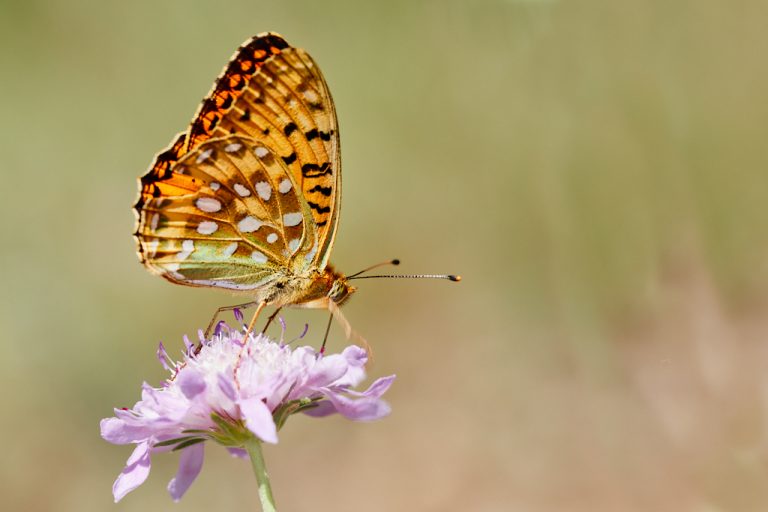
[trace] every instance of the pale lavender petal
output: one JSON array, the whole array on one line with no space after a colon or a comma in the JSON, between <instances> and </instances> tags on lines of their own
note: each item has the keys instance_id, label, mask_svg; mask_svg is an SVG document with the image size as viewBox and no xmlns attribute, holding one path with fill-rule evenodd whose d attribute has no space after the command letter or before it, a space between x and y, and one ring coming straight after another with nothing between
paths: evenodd
<instances>
[{"instance_id":1,"label":"pale lavender petal","mask_svg":"<svg viewBox=\"0 0 768 512\"><path fill-rule=\"evenodd\" d=\"M261 399L257 397L241 400L239 402L241 413L245 419L246 427L258 437L265 442L277 444L277 430L271 412Z\"/></svg>"},{"instance_id":2,"label":"pale lavender petal","mask_svg":"<svg viewBox=\"0 0 768 512\"><path fill-rule=\"evenodd\" d=\"M336 393L328 393L326 396L332 403L337 412L349 419L360 421L371 421L379 419L388 415L392 410L385 401L373 398L366 398L352 399Z\"/></svg>"},{"instance_id":3,"label":"pale lavender petal","mask_svg":"<svg viewBox=\"0 0 768 512\"><path fill-rule=\"evenodd\" d=\"M177 374L176 381L178 386L186 398L191 399L205 391L206 385L204 376L200 373L190 368L184 368Z\"/></svg>"},{"instance_id":4,"label":"pale lavender petal","mask_svg":"<svg viewBox=\"0 0 768 512\"><path fill-rule=\"evenodd\" d=\"M146 382L142 382L142 392L141 394L142 402L151 402L157 405L159 404L160 396L158 396L157 390L150 385Z\"/></svg>"},{"instance_id":5,"label":"pale lavender petal","mask_svg":"<svg viewBox=\"0 0 768 512\"><path fill-rule=\"evenodd\" d=\"M228 452L234 457L243 458L248 458L248 454L247 451L241 448L234 448L231 447L227 448Z\"/></svg>"},{"instance_id":6,"label":"pale lavender petal","mask_svg":"<svg viewBox=\"0 0 768 512\"><path fill-rule=\"evenodd\" d=\"M165 370L170 370L168 363L169 359L168 355L162 342L160 342L156 353L158 359Z\"/></svg>"},{"instance_id":7,"label":"pale lavender petal","mask_svg":"<svg viewBox=\"0 0 768 512\"><path fill-rule=\"evenodd\" d=\"M124 469L114 482L113 487L113 496L116 503L120 501L125 495L135 489L143 483L149 475L150 469L150 453L148 441L138 445L130 456Z\"/></svg>"},{"instance_id":8,"label":"pale lavender petal","mask_svg":"<svg viewBox=\"0 0 768 512\"><path fill-rule=\"evenodd\" d=\"M217 377L217 381L220 389L225 396L229 399L234 401L236 397L236 391L229 377L222 373L219 373Z\"/></svg>"},{"instance_id":9,"label":"pale lavender petal","mask_svg":"<svg viewBox=\"0 0 768 512\"><path fill-rule=\"evenodd\" d=\"M357 392L352 390L346 391L354 396L362 396L370 398L379 398L390 388L396 377L394 374L386 377L382 377L373 382L369 388L362 392Z\"/></svg>"},{"instance_id":10,"label":"pale lavender petal","mask_svg":"<svg viewBox=\"0 0 768 512\"><path fill-rule=\"evenodd\" d=\"M186 354L191 354L192 350L194 346L189 339L189 337L185 334L183 337L183 342L185 346L186 352Z\"/></svg>"},{"instance_id":11,"label":"pale lavender petal","mask_svg":"<svg viewBox=\"0 0 768 512\"><path fill-rule=\"evenodd\" d=\"M337 355L331 355L317 360L317 363L311 369L306 386L317 387L325 387L335 382L347 373L348 369L347 362L341 357Z\"/></svg>"},{"instance_id":12,"label":"pale lavender petal","mask_svg":"<svg viewBox=\"0 0 768 512\"><path fill-rule=\"evenodd\" d=\"M203 464L204 454L204 445L202 442L187 447L181 450L178 470L175 477L169 483L167 488L174 502L178 502L200 473Z\"/></svg>"},{"instance_id":13,"label":"pale lavender petal","mask_svg":"<svg viewBox=\"0 0 768 512\"><path fill-rule=\"evenodd\" d=\"M238 308L234 308L233 310L233 314L237 322L242 323L244 319L244 317L242 311Z\"/></svg>"},{"instance_id":14,"label":"pale lavender petal","mask_svg":"<svg viewBox=\"0 0 768 512\"><path fill-rule=\"evenodd\" d=\"M345 348L341 354L348 362L352 366L360 367L364 367L367 362L368 358L368 353L364 349L356 345L352 345Z\"/></svg>"},{"instance_id":15,"label":"pale lavender petal","mask_svg":"<svg viewBox=\"0 0 768 512\"><path fill-rule=\"evenodd\" d=\"M357 386L366 378L365 365L368 359L368 355L366 351L360 347L353 345L346 348L340 355L347 361L348 367L346 374L337 380L333 385L340 386Z\"/></svg>"},{"instance_id":16,"label":"pale lavender petal","mask_svg":"<svg viewBox=\"0 0 768 512\"><path fill-rule=\"evenodd\" d=\"M327 416L333 414L337 413L336 407L331 401L327 400L321 400L323 401L317 402L315 406L304 410L303 413L309 416L318 418Z\"/></svg>"},{"instance_id":17,"label":"pale lavender petal","mask_svg":"<svg viewBox=\"0 0 768 512\"><path fill-rule=\"evenodd\" d=\"M130 425L121 419L115 418L106 418L101 420L100 425L100 429L102 438L111 443L116 444L127 444L146 439L150 437L153 433L153 429L143 424L135 425Z\"/></svg>"}]
</instances>

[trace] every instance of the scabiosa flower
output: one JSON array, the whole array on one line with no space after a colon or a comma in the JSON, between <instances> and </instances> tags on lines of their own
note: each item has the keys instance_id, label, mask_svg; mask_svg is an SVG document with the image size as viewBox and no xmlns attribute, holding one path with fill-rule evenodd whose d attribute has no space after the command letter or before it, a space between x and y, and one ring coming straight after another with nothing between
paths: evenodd
<instances>
[{"instance_id":1,"label":"scabiosa flower","mask_svg":"<svg viewBox=\"0 0 768 512\"><path fill-rule=\"evenodd\" d=\"M211 339L194 346L185 338L186 349L182 361L172 362L161 343L157 356L172 375L159 389L144 383L141 400L130 409L115 409L115 416L101 420L101 436L113 444L136 444L135 448L113 486L113 495L116 502L143 483L149 474L151 455L165 451L180 451L180 465L177 473L167 487L171 497L178 502L202 469L204 441L212 440L228 448L233 455L251 457L259 484L259 494L265 510L274 508L261 456L260 442L278 443L277 433L290 415L299 412L316 417L338 413L352 420L369 421L383 418L391 409L381 398L394 380L394 375L376 380L367 390L360 392L353 389L364 380L367 353L359 346L348 346L339 354L324 355L307 346L295 348L273 341L262 334L250 337L243 346L243 334L223 327ZM270 508L264 505L266 497L272 504Z\"/></svg>"}]
</instances>

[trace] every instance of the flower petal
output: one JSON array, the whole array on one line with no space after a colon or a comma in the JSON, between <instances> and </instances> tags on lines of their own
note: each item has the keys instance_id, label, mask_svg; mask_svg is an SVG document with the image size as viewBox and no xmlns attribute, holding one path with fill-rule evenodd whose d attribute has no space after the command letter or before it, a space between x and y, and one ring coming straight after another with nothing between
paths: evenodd
<instances>
[{"instance_id":1,"label":"flower petal","mask_svg":"<svg viewBox=\"0 0 768 512\"><path fill-rule=\"evenodd\" d=\"M126 466L114 482L112 491L115 503L119 502L125 495L135 489L143 483L149 475L150 469L150 448L148 442L144 442L137 445L127 462Z\"/></svg>"},{"instance_id":2,"label":"flower petal","mask_svg":"<svg viewBox=\"0 0 768 512\"><path fill-rule=\"evenodd\" d=\"M194 481L199 474L203 464L204 454L204 443L201 442L190 446L181 451L178 470L175 477L169 483L167 489L174 501L178 502Z\"/></svg>"},{"instance_id":3,"label":"flower petal","mask_svg":"<svg viewBox=\"0 0 768 512\"><path fill-rule=\"evenodd\" d=\"M310 408L301 411L308 416L318 418L327 416L333 414L337 412L336 408L332 402L328 400L323 400L315 403L317 404Z\"/></svg>"},{"instance_id":4,"label":"flower petal","mask_svg":"<svg viewBox=\"0 0 768 512\"><path fill-rule=\"evenodd\" d=\"M217 380L219 388L226 397L231 400L234 401L236 397L236 391L229 377L223 373L219 373L217 376Z\"/></svg>"},{"instance_id":5,"label":"flower petal","mask_svg":"<svg viewBox=\"0 0 768 512\"><path fill-rule=\"evenodd\" d=\"M276 444L278 440L276 427L271 412L264 402L258 396L238 401L242 416L244 417L246 426L252 433L265 442Z\"/></svg>"},{"instance_id":6,"label":"flower petal","mask_svg":"<svg viewBox=\"0 0 768 512\"><path fill-rule=\"evenodd\" d=\"M100 421L100 429L102 438L111 443L116 444L127 444L145 440L154 433L151 427L144 425L131 425L122 419L114 418L105 418Z\"/></svg>"},{"instance_id":7,"label":"flower petal","mask_svg":"<svg viewBox=\"0 0 768 512\"><path fill-rule=\"evenodd\" d=\"M187 367L178 372L176 379L177 384L184 395L187 399L192 399L206 390L206 384L204 376L191 368Z\"/></svg>"},{"instance_id":8,"label":"flower petal","mask_svg":"<svg viewBox=\"0 0 768 512\"><path fill-rule=\"evenodd\" d=\"M307 381L306 385L312 387L323 387L327 386L341 378L348 372L348 364L345 359L338 355L330 355L317 360L313 367L309 370L310 374Z\"/></svg>"},{"instance_id":9,"label":"flower petal","mask_svg":"<svg viewBox=\"0 0 768 512\"><path fill-rule=\"evenodd\" d=\"M160 342L157 350L156 355L162 366L166 370L170 370L168 363L170 359L162 342Z\"/></svg>"},{"instance_id":10,"label":"flower petal","mask_svg":"<svg viewBox=\"0 0 768 512\"><path fill-rule=\"evenodd\" d=\"M394 374L389 376L380 378L373 382L368 389L362 392L357 392L352 390L348 390L348 393L357 396L362 396L370 398L379 398L387 391L394 381L396 376Z\"/></svg>"},{"instance_id":11,"label":"flower petal","mask_svg":"<svg viewBox=\"0 0 768 512\"><path fill-rule=\"evenodd\" d=\"M188 335L185 334L183 337L183 342L185 346L185 354L188 355L192 353L194 346L189 339Z\"/></svg>"},{"instance_id":12,"label":"flower petal","mask_svg":"<svg viewBox=\"0 0 768 512\"><path fill-rule=\"evenodd\" d=\"M358 346L352 345L345 348L340 356L346 359L348 367L346 374L333 383L338 386L356 386L364 380L366 375L365 370L365 365L368 359L368 355L366 351Z\"/></svg>"},{"instance_id":13,"label":"flower petal","mask_svg":"<svg viewBox=\"0 0 768 512\"><path fill-rule=\"evenodd\" d=\"M337 412L349 419L359 421L371 421L379 419L388 415L391 411L390 406L383 400L376 398L363 398L353 399L340 394L331 392L326 394L327 398L333 405Z\"/></svg>"},{"instance_id":14,"label":"flower petal","mask_svg":"<svg viewBox=\"0 0 768 512\"><path fill-rule=\"evenodd\" d=\"M248 454L246 450L239 448L228 447L227 449L230 454L234 457L241 458L248 458Z\"/></svg>"}]
</instances>

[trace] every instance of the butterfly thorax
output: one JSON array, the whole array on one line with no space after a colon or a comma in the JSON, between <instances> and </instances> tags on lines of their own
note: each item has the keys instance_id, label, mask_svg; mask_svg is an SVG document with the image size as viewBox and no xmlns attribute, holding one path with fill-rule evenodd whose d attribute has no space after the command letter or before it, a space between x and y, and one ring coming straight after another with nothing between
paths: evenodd
<instances>
[{"instance_id":1,"label":"butterfly thorax","mask_svg":"<svg viewBox=\"0 0 768 512\"><path fill-rule=\"evenodd\" d=\"M349 285L345 276L328 265L323 271L313 271L306 275L285 275L278 279L265 290L267 296L265 298L267 302L273 305L294 305L298 307L327 309L329 300L340 306L357 289Z\"/></svg>"}]
</instances>

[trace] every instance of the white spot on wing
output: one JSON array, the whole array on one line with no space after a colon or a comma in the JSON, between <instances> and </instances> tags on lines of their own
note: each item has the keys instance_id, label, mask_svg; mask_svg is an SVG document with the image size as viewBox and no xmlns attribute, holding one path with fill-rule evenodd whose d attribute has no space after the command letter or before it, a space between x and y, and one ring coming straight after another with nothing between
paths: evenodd
<instances>
[{"instance_id":1,"label":"white spot on wing","mask_svg":"<svg viewBox=\"0 0 768 512\"><path fill-rule=\"evenodd\" d=\"M319 99L317 95L313 90L309 89L308 89L303 92L304 97L308 102L312 103L316 103Z\"/></svg>"},{"instance_id":2,"label":"white spot on wing","mask_svg":"<svg viewBox=\"0 0 768 512\"><path fill-rule=\"evenodd\" d=\"M210 185L210 189L214 191L220 190L219 189L221 185L217 182L211 182Z\"/></svg>"},{"instance_id":3,"label":"white spot on wing","mask_svg":"<svg viewBox=\"0 0 768 512\"><path fill-rule=\"evenodd\" d=\"M255 187L259 197L265 201L267 201L270 199L272 191L270 184L264 181L262 181L255 184Z\"/></svg>"},{"instance_id":4,"label":"white spot on wing","mask_svg":"<svg viewBox=\"0 0 768 512\"><path fill-rule=\"evenodd\" d=\"M267 242L271 244L277 241L278 239L278 235L275 233L270 233L266 238Z\"/></svg>"},{"instance_id":5,"label":"white spot on wing","mask_svg":"<svg viewBox=\"0 0 768 512\"><path fill-rule=\"evenodd\" d=\"M153 239L150 243L149 241L148 248L149 256L152 257L157 253L157 251L159 244L159 240L157 239Z\"/></svg>"},{"instance_id":6,"label":"white spot on wing","mask_svg":"<svg viewBox=\"0 0 768 512\"><path fill-rule=\"evenodd\" d=\"M288 213L283 216L283 222L285 226L290 227L299 225L302 221L302 217L301 213L297 212Z\"/></svg>"},{"instance_id":7,"label":"white spot on wing","mask_svg":"<svg viewBox=\"0 0 768 512\"><path fill-rule=\"evenodd\" d=\"M245 233L249 233L257 231L263 224L260 220L250 216L245 216L238 224L238 228L241 232Z\"/></svg>"},{"instance_id":8,"label":"white spot on wing","mask_svg":"<svg viewBox=\"0 0 768 512\"><path fill-rule=\"evenodd\" d=\"M300 241L299 239L293 239L289 242L288 247L291 253L295 252L299 247Z\"/></svg>"},{"instance_id":9,"label":"white spot on wing","mask_svg":"<svg viewBox=\"0 0 768 512\"><path fill-rule=\"evenodd\" d=\"M310 252L306 255L305 260L305 261L310 262L314 259L316 252L317 254L318 245L317 240L316 240Z\"/></svg>"},{"instance_id":10,"label":"white spot on wing","mask_svg":"<svg viewBox=\"0 0 768 512\"><path fill-rule=\"evenodd\" d=\"M226 257L230 257L234 254L237 249L238 245L237 242L233 242L224 248L223 253Z\"/></svg>"},{"instance_id":11,"label":"white spot on wing","mask_svg":"<svg viewBox=\"0 0 768 512\"><path fill-rule=\"evenodd\" d=\"M182 251L178 253L176 257L180 261L186 260L192 253L195 249L193 240L184 240L182 243Z\"/></svg>"},{"instance_id":12,"label":"white spot on wing","mask_svg":"<svg viewBox=\"0 0 768 512\"><path fill-rule=\"evenodd\" d=\"M269 154L269 152L265 147L261 146L257 147L256 147L254 151L255 155L259 158L263 158Z\"/></svg>"},{"instance_id":13,"label":"white spot on wing","mask_svg":"<svg viewBox=\"0 0 768 512\"><path fill-rule=\"evenodd\" d=\"M284 178L280 183L278 187L279 192L283 194L287 193L291 190L292 186L291 182L288 178Z\"/></svg>"},{"instance_id":14,"label":"white spot on wing","mask_svg":"<svg viewBox=\"0 0 768 512\"><path fill-rule=\"evenodd\" d=\"M231 143L225 147L225 152L229 153L233 153L239 151L243 145L239 143Z\"/></svg>"},{"instance_id":15,"label":"white spot on wing","mask_svg":"<svg viewBox=\"0 0 768 512\"><path fill-rule=\"evenodd\" d=\"M234 186L234 190L242 197L246 197L251 195L250 190L241 184L239 183L235 183Z\"/></svg>"},{"instance_id":16,"label":"white spot on wing","mask_svg":"<svg viewBox=\"0 0 768 512\"><path fill-rule=\"evenodd\" d=\"M197 232L204 235L209 235L215 233L218 229L218 223L211 221L201 221L197 228Z\"/></svg>"},{"instance_id":17,"label":"white spot on wing","mask_svg":"<svg viewBox=\"0 0 768 512\"><path fill-rule=\"evenodd\" d=\"M253 251L251 255L251 257L255 262L260 263L262 264L267 262L268 260L267 256L262 253L259 251Z\"/></svg>"},{"instance_id":18,"label":"white spot on wing","mask_svg":"<svg viewBox=\"0 0 768 512\"><path fill-rule=\"evenodd\" d=\"M157 229L159 221L159 215L158 213L154 213L151 219L151 230L154 231Z\"/></svg>"},{"instance_id":19,"label":"white spot on wing","mask_svg":"<svg viewBox=\"0 0 768 512\"><path fill-rule=\"evenodd\" d=\"M206 197L202 197L196 200L196 204L197 208L204 212L213 213L220 211L222 207L221 202L216 199Z\"/></svg>"},{"instance_id":20,"label":"white spot on wing","mask_svg":"<svg viewBox=\"0 0 768 512\"><path fill-rule=\"evenodd\" d=\"M205 150L199 154L196 160L196 163L199 164L210 157L213 151L211 148Z\"/></svg>"}]
</instances>

